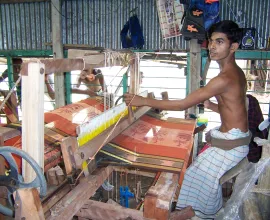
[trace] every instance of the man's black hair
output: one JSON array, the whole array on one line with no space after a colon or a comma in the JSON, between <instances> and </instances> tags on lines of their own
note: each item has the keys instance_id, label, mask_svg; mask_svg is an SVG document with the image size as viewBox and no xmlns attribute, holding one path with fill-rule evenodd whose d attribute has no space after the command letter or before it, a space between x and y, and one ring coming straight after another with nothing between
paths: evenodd
<instances>
[{"instance_id":1,"label":"man's black hair","mask_svg":"<svg viewBox=\"0 0 270 220\"><path fill-rule=\"evenodd\" d=\"M225 20L221 21L212 25L208 31L207 34L208 39L210 39L213 33L213 32L217 32L226 34L231 43L240 43L242 36L242 32L238 25L234 22L230 20Z\"/></svg>"},{"instance_id":2,"label":"man's black hair","mask_svg":"<svg viewBox=\"0 0 270 220\"><path fill-rule=\"evenodd\" d=\"M101 70L99 69L93 69L93 74L96 75L101 74Z\"/></svg>"}]
</instances>

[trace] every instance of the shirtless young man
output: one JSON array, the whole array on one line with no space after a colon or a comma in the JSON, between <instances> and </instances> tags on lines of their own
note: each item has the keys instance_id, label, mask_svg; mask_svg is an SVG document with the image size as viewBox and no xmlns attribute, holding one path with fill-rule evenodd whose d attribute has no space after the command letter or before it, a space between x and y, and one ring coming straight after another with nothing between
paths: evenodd
<instances>
[{"instance_id":1,"label":"shirtless young man","mask_svg":"<svg viewBox=\"0 0 270 220\"><path fill-rule=\"evenodd\" d=\"M97 69L89 69L87 70L83 70L80 75L78 79L78 82L76 86L78 88L73 88L72 91L74 93L81 94L85 94L91 96L97 96L99 91L106 92L107 92L107 89L105 83L104 78L102 74L101 70ZM87 87L87 90L85 90L79 89L82 81Z\"/></svg>"},{"instance_id":2,"label":"shirtless young man","mask_svg":"<svg viewBox=\"0 0 270 220\"><path fill-rule=\"evenodd\" d=\"M237 24L231 21L222 21L213 25L208 32L209 44L208 46L210 58L218 63L220 68L220 74L209 81L207 85L191 93L184 100L157 100L135 96L131 94L125 94L125 102L135 106L142 106L146 105L155 108L167 110L185 110L197 104L204 102L212 97L216 97L218 104L212 107L217 109L220 114L221 120L221 126L217 128L212 129L209 133L212 139L208 142L212 146L199 155L191 166L187 169L181 189L177 204L177 209L181 209L191 205L198 217L213 217L222 206L222 192L219 180L222 175L237 164L248 154L250 137L250 133L248 129L247 109L245 104L246 96L246 81L244 73L235 62L235 52L238 48L241 37L240 30ZM222 139L223 147L218 143ZM215 138L215 142L211 141Z\"/></svg>"}]
</instances>

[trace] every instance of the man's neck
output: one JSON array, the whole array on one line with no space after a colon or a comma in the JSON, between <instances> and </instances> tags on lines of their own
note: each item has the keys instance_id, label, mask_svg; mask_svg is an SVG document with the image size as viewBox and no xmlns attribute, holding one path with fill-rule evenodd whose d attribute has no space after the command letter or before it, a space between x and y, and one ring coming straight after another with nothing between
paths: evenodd
<instances>
[{"instance_id":1,"label":"man's neck","mask_svg":"<svg viewBox=\"0 0 270 220\"><path fill-rule=\"evenodd\" d=\"M233 65L236 65L235 58L234 54L231 56L229 56L224 59L217 61L217 62L219 65L220 71L227 71L225 70Z\"/></svg>"}]
</instances>

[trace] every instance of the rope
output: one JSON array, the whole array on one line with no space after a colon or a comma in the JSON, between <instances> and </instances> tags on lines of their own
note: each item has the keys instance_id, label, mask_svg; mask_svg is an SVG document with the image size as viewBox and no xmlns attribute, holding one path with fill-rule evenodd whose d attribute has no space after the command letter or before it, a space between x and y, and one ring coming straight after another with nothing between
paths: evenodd
<instances>
[{"instance_id":1,"label":"rope","mask_svg":"<svg viewBox=\"0 0 270 220\"><path fill-rule=\"evenodd\" d=\"M8 94L2 103L0 107L0 112L11 95L15 88L19 83L21 79L21 76L20 76L12 88L9 92Z\"/></svg>"}]
</instances>

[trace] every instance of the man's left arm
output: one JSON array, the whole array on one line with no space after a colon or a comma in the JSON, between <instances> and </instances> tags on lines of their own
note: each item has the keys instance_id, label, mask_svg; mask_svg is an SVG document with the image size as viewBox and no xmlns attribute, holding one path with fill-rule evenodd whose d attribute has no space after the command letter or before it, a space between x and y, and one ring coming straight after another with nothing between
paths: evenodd
<instances>
[{"instance_id":1,"label":"man's left arm","mask_svg":"<svg viewBox=\"0 0 270 220\"><path fill-rule=\"evenodd\" d=\"M107 92L107 88L104 78L103 74L102 73L97 76L99 80L100 84L102 88L103 93L104 92Z\"/></svg>"}]
</instances>

